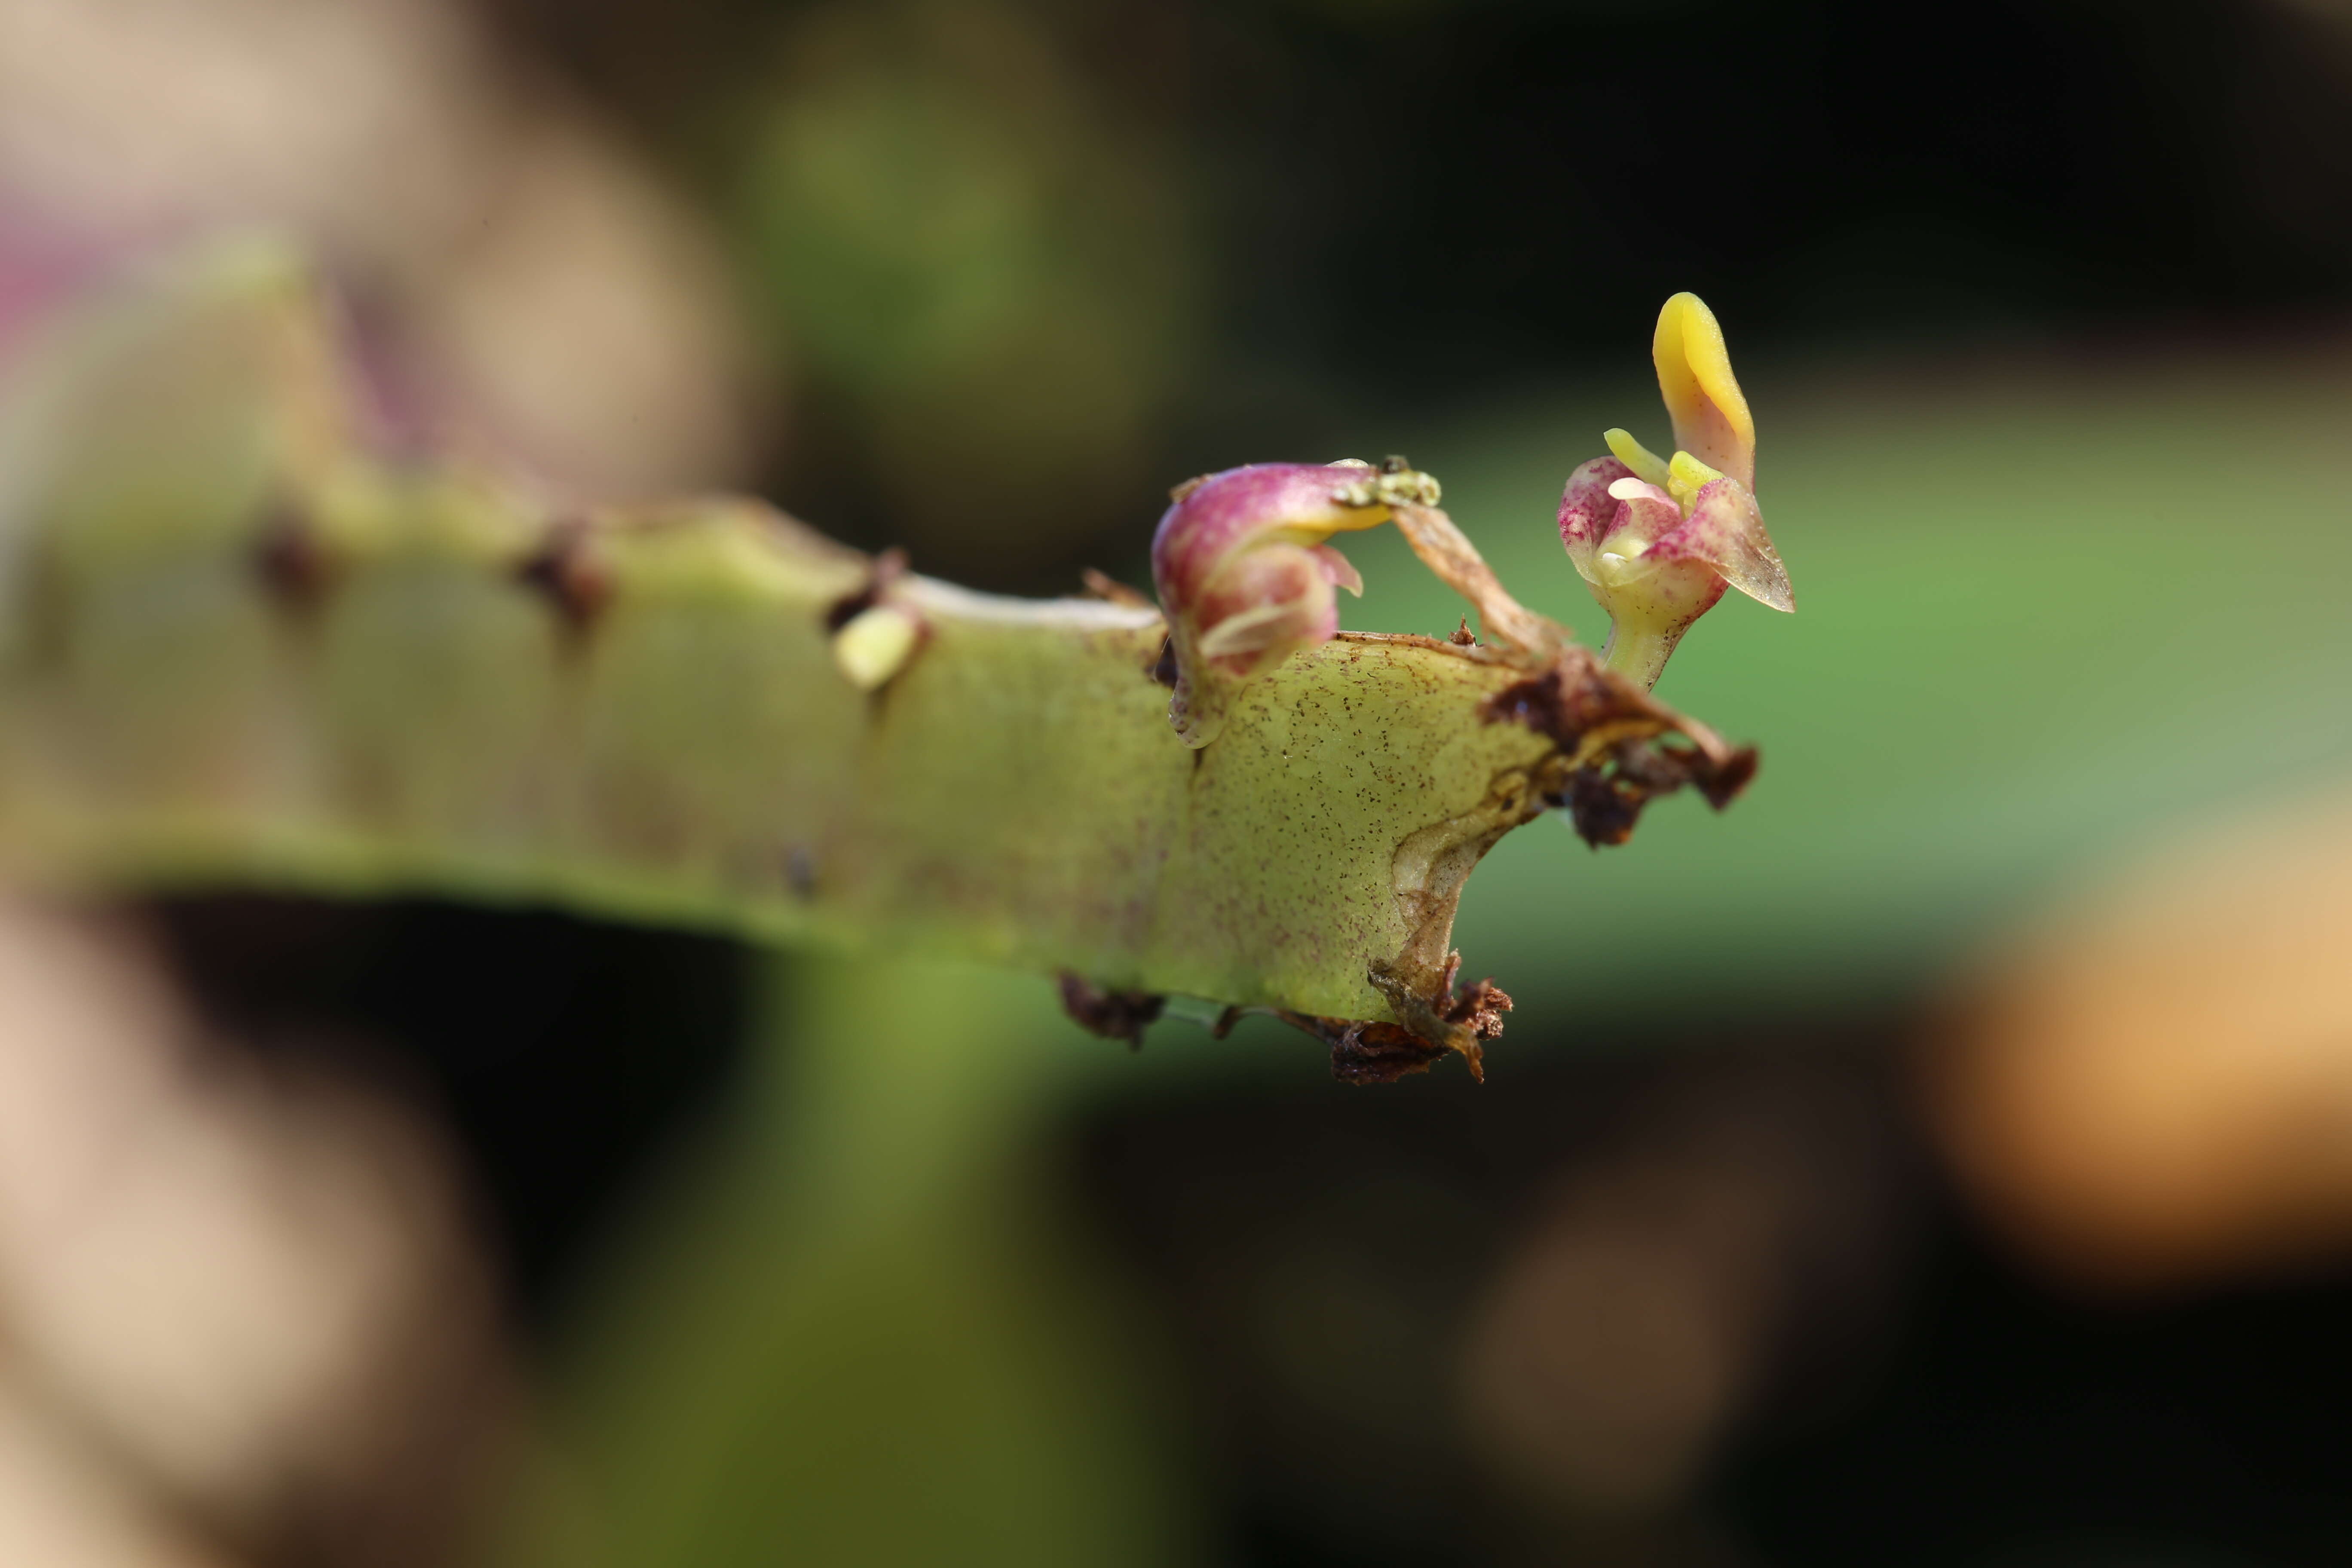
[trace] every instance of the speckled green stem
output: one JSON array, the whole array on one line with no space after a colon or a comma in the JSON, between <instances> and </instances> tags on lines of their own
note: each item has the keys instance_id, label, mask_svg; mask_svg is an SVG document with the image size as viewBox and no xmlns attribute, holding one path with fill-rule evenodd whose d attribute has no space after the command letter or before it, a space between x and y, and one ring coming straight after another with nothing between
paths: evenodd
<instances>
[{"instance_id":1,"label":"speckled green stem","mask_svg":"<svg viewBox=\"0 0 2352 1568\"><path fill-rule=\"evenodd\" d=\"M1478 1029L1457 1002L1446 942L1460 887L1485 849L1628 745L1679 727L1675 716L1599 672L1589 654L1344 635L1246 690L1215 745L1190 751L1170 729L1158 611L1091 600L1012 601L899 576L753 503L718 500L560 517L509 489L444 471L394 470L357 448L331 410L332 359L308 293L257 268L141 298L51 362L16 421L0 576L0 858L19 878L81 885L268 885L358 895L412 889L720 928L776 940L899 944L1066 974L1083 993L1188 995L1328 1020L1391 1023L1428 1045L1475 1051ZM880 601L920 627L911 655L871 691L845 677L833 641L848 615Z\"/></svg>"}]
</instances>

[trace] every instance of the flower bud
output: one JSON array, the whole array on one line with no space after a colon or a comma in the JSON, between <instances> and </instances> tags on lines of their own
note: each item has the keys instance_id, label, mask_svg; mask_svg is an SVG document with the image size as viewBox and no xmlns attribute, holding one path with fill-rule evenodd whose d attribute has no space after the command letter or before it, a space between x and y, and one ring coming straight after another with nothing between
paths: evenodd
<instances>
[{"instance_id":1,"label":"flower bud","mask_svg":"<svg viewBox=\"0 0 2352 1568\"><path fill-rule=\"evenodd\" d=\"M1172 640L1178 676L1170 719L1188 746L1205 747L1221 731L1234 695L1286 658L1328 640L1338 630L1337 588L1360 595L1361 578L1343 555L1324 542L1335 533L1368 529L1390 519L1393 504L1434 505L1438 493L1435 480L1394 459L1380 468L1354 461L1328 465L1264 464L1227 470L1179 487L1154 535L1153 575Z\"/></svg>"}]
</instances>

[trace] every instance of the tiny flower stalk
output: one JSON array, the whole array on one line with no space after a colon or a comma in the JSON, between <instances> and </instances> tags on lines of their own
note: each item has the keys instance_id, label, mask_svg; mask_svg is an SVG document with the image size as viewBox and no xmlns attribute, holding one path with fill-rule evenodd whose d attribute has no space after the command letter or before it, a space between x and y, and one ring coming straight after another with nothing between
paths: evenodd
<instances>
[{"instance_id":1,"label":"tiny flower stalk","mask_svg":"<svg viewBox=\"0 0 2352 1568\"><path fill-rule=\"evenodd\" d=\"M1661 459L1622 428L1604 433L1612 456L1592 459L1575 469L1565 489L1557 521L1570 561L1612 617L1612 633L1603 655L1607 667L1653 687L1684 633L1731 587L1784 613L1794 609L1792 588L1766 529L1755 495L1755 428L1751 413L1733 374L1720 325L1704 302L1686 291L1671 297L1661 312L1654 342L1654 361L1677 445L1672 458Z\"/></svg>"}]
</instances>

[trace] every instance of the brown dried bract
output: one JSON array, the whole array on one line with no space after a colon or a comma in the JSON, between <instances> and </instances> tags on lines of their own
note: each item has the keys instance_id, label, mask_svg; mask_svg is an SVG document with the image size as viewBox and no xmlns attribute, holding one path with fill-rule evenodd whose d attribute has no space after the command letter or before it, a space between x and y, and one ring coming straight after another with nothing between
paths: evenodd
<instances>
[{"instance_id":1,"label":"brown dried bract","mask_svg":"<svg viewBox=\"0 0 2352 1568\"><path fill-rule=\"evenodd\" d=\"M332 584L333 564L306 519L289 504L281 503L271 510L254 549L253 564L270 597L299 616L315 611Z\"/></svg>"},{"instance_id":2,"label":"brown dried bract","mask_svg":"<svg viewBox=\"0 0 2352 1568\"><path fill-rule=\"evenodd\" d=\"M1449 1023L1466 1027L1481 1041L1498 1037L1504 1028L1502 1015L1513 1008L1511 997L1486 977L1457 991L1444 1014ZM1476 1053L1469 1055L1473 1074L1483 1080L1482 1060ZM1453 964L1458 967L1459 954L1453 954Z\"/></svg>"},{"instance_id":3,"label":"brown dried bract","mask_svg":"<svg viewBox=\"0 0 2352 1568\"><path fill-rule=\"evenodd\" d=\"M903 548L893 547L873 558L866 582L859 589L835 601L828 607L824 623L828 633L838 632L859 615L877 605L889 588L908 571L908 555Z\"/></svg>"},{"instance_id":4,"label":"brown dried bract","mask_svg":"<svg viewBox=\"0 0 2352 1568\"><path fill-rule=\"evenodd\" d=\"M1332 1076L1340 1081L1359 1085L1385 1084L1428 1070L1449 1052L1447 1047L1431 1044L1410 1030L1395 1024L1340 1019L1278 1011L1276 1016L1325 1042L1329 1048Z\"/></svg>"},{"instance_id":5,"label":"brown dried bract","mask_svg":"<svg viewBox=\"0 0 2352 1568\"><path fill-rule=\"evenodd\" d=\"M1179 668L1173 637L1163 637L1157 656L1147 668L1148 676L1159 684L1171 690L1178 687Z\"/></svg>"},{"instance_id":6,"label":"brown dried bract","mask_svg":"<svg viewBox=\"0 0 2352 1568\"><path fill-rule=\"evenodd\" d=\"M1138 991L1105 992L1074 973L1066 971L1058 976L1061 998L1066 1013L1077 1025L1101 1038L1127 1040L1131 1049L1140 1049L1147 1026L1160 1017L1166 1003L1166 996Z\"/></svg>"},{"instance_id":7,"label":"brown dried bract","mask_svg":"<svg viewBox=\"0 0 2352 1568\"><path fill-rule=\"evenodd\" d=\"M1483 1083L1483 1042L1499 1037L1504 1027L1502 1015L1512 1008L1511 998L1488 978L1464 988L1456 983L1462 959L1458 951L1447 951L1441 967L1420 969L1424 984L1417 984L1410 966L1375 965L1367 977L1400 1017L1403 1033L1433 1051L1460 1051L1474 1079Z\"/></svg>"},{"instance_id":8,"label":"brown dried bract","mask_svg":"<svg viewBox=\"0 0 2352 1568\"><path fill-rule=\"evenodd\" d=\"M1088 595L1098 600L1129 608L1154 608L1157 603L1150 596L1091 566L1081 569L1081 579Z\"/></svg>"},{"instance_id":9,"label":"brown dried bract","mask_svg":"<svg viewBox=\"0 0 2352 1568\"><path fill-rule=\"evenodd\" d=\"M1719 811L1752 780L1759 762L1754 747L1731 747L1711 730L1658 702L1637 685L1603 668L1586 649L1570 648L1543 671L1514 684L1490 699L1481 715L1488 721L1518 722L1554 740L1570 769L1548 798L1550 805L1568 808L1580 836L1594 846L1626 842L1648 801L1690 785ZM1675 746L1657 737L1677 731L1690 743Z\"/></svg>"},{"instance_id":10,"label":"brown dried bract","mask_svg":"<svg viewBox=\"0 0 2352 1568\"><path fill-rule=\"evenodd\" d=\"M560 518L550 525L544 542L515 569L516 580L547 596L571 631L581 632L592 625L611 596L612 574L595 550L595 531L588 520L577 516Z\"/></svg>"},{"instance_id":11,"label":"brown dried bract","mask_svg":"<svg viewBox=\"0 0 2352 1568\"><path fill-rule=\"evenodd\" d=\"M1738 749L1718 761L1693 749L1647 742L1621 742L1603 763L1578 769L1570 777L1562 801L1580 836L1591 847L1622 844L1630 837L1642 812L1650 801L1691 784L1719 811L1743 789L1757 771L1758 754L1753 747Z\"/></svg>"},{"instance_id":12,"label":"brown dried bract","mask_svg":"<svg viewBox=\"0 0 2352 1568\"><path fill-rule=\"evenodd\" d=\"M1650 697L1639 685L1610 673L1589 650L1570 647L1538 672L1506 688L1486 701L1480 716L1490 722L1513 721L1549 737L1568 757L1580 761L1620 738L1654 734L1664 730L1685 730L1688 721Z\"/></svg>"}]
</instances>

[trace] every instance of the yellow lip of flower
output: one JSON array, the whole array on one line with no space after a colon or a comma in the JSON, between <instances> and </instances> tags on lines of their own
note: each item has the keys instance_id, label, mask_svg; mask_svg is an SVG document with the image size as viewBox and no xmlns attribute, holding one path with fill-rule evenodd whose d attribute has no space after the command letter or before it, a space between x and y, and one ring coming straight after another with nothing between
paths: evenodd
<instances>
[{"instance_id":1,"label":"yellow lip of flower","mask_svg":"<svg viewBox=\"0 0 2352 1568\"><path fill-rule=\"evenodd\" d=\"M1752 490L1755 483L1755 427L1751 413L1731 369L1726 340L1715 314L1696 295L1685 291L1672 296L1662 309L1654 336L1653 356L1661 389L1669 412L1678 449Z\"/></svg>"},{"instance_id":2,"label":"yellow lip of flower","mask_svg":"<svg viewBox=\"0 0 2352 1568\"><path fill-rule=\"evenodd\" d=\"M1753 491L1755 480L1755 428L1752 415L1731 369L1726 340L1713 312L1694 294L1683 291L1670 298L1662 310L1654 337L1654 362L1661 391L1672 421L1678 456L1685 454L1714 477L1731 477ZM1669 462L1655 456L1622 429L1612 429L1604 437L1613 454L1641 479L1669 489Z\"/></svg>"}]
</instances>

